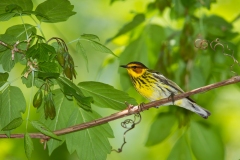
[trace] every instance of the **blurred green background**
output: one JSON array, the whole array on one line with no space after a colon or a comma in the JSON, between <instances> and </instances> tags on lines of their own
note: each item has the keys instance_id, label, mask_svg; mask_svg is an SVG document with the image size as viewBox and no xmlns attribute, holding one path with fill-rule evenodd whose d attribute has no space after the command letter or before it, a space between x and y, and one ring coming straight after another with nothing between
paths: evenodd
<instances>
[{"instance_id":1,"label":"blurred green background","mask_svg":"<svg viewBox=\"0 0 240 160\"><path fill-rule=\"evenodd\" d=\"M110 42L106 44L114 53L120 56L119 59L107 54L94 51L90 46L86 46L87 54L89 61L89 72L87 71L85 62L82 55L76 52L76 48L74 43L69 44L70 52L74 58L78 75L75 82L86 81L100 81L111 85L118 89L126 91L140 103L147 101L138 94L131 85L125 70L119 70L119 64L125 64L131 61L141 61L151 68L159 71L179 84L185 90L189 90L226 79L233 76L229 67L233 63L231 58L223 55L221 51L214 52L211 48L206 51L194 48L194 42L199 36L211 41L219 37L225 44L229 43L235 51L234 55L237 60L239 56L238 52L240 39L240 22L237 18L240 14L238 0L218 0L210 4L211 0L187 1L180 1L174 0L170 1L134 0L117 1L111 4L109 0L96 1L92 0L70 1L74 6L74 11L78 13L71 17L65 22L55 24L47 23L42 23L41 27L47 39L54 37L60 37L68 43L77 38L82 34L94 34L98 36L103 44L110 38L114 36L126 23L130 22L137 13L144 13L146 16L146 21L127 33L115 38ZM203 121L215 128L220 137L224 150L224 159L231 160L240 158L240 141L239 137L240 133L240 98L240 91L239 84L235 84L193 96L194 99L202 106L210 110L212 114L208 120L203 120L195 114L190 117L195 121ZM147 147L146 144L150 128L158 113L169 111L166 107L158 109L151 109L142 113L142 122L135 129L128 133L126 137L127 141L122 153L111 152L106 159L113 160L125 160L136 159L143 160L147 159L156 160L162 160L167 159L174 145L187 127L179 128L160 143ZM22 139L0 139L0 159L13 160L17 160L26 159ZM38 140L34 140L34 151L32 157L33 160L48 159L67 159L72 160L77 159L77 154L69 155L64 143L60 148L56 149L50 157ZM110 139L111 145L115 148L119 148L122 143L124 129L119 125L125 118L110 123L115 135L115 139ZM0 33L3 34L7 28L13 25L22 23L20 18L17 17L5 22L0 22ZM11 85L20 86L24 93L27 103L29 103L29 96L31 93L31 89L26 89L19 79ZM10 81L15 79L23 69L24 67L17 63L10 75ZM117 111L94 107L102 116L106 116ZM30 119L37 119L39 115L32 108ZM147 30L151 23L158 26L150 34ZM212 15L218 16L226 20L224 21L217 19L204 19ZM24 132L24 125L13 132L17 133ZM24 21L35 25L30 18L24 16ZM42 0L34 0L34 6L42 2ZM161 128L155 128L156 134L161 133ZM239 68L236 64L234 70L239 74ZM182 116L187 115L185 111L180 110ZM203 7L209 3L211 7ZM169 2L171 8L167 7ZM193 155L193 159L197 159ZM178 128L177 123L175 128Z\"/></svg>"}]
</instances>

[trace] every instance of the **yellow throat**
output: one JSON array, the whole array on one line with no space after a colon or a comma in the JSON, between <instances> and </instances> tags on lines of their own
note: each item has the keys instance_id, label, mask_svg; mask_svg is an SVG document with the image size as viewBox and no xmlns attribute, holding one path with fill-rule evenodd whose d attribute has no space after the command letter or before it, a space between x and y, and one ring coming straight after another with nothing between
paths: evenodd
<instances>
[{"instance_id":1,"label":"yellow throat","mask_svg":"<svg viewBox=\"0 0 240 160\"><path fill-rule=\"evenodd\" d=\"M142 76L147 70L148 68L146 66L139 62L132 62L126 65L122 65L120 66L127 69L129 75L135 78Z\"/></svg>"}]
</instances>

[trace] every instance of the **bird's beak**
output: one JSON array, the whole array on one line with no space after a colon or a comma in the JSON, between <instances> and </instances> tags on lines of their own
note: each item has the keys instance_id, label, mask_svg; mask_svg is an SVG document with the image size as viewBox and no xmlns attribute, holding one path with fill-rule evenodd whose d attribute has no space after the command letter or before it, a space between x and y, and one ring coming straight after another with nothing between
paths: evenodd
<instances>
[{"instance_id":1,"label":"bird's beak","mask_svg":"<svg viewBox=\"0 0 240 160\"><path fill-rule=\"evenodd\" d=\"M124 68L128 68L128 66L126 65L120 65L120 67Z\"/></svg>"}]
</instances>

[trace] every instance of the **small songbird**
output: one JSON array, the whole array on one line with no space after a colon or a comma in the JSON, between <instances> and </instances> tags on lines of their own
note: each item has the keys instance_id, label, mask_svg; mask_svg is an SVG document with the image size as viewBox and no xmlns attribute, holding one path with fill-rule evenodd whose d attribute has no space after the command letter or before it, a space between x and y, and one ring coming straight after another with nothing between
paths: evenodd
<instances>
[{"instance_id":1,"label":"small songbird","mask_svg":"<svg viewBox=\"0 0 240 160\"><path fill-rule=\"evenodd\" d=\"M157 72L153 71L149 69L143 64L139 62L131 62L126 65L121 65L120 67L126 68L133 84L136 90L143 96L152 101L159 100L161 99L170 97L184 92L176 83L168 79L161 74ZM196 113L203 117L203 118L207 119L211 114L210 112L196 104L190 97L187 97L182 99L167 103L167 104L164 105L171 105L173 104L179 106Z\"/></svg>"}]
</instances>

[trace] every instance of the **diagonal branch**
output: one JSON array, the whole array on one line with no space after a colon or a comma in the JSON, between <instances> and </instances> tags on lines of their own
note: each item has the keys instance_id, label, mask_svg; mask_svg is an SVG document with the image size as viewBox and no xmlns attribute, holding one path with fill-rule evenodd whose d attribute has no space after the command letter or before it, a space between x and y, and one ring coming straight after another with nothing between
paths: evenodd
<instances>
[{"instance_id":1,"label":"diagonal branch","mask_svg":"<svg viewBox=\"0 0 240 160\"><path fill-rule=\"evenodd\" d=\"M155 101L154 101L144 104L137 106L131 106L124 110L108 116L88 122L80 124L66 128L59 130L53 132L57 135L63 135L82 130L96 126L107 123L111 121L137 113L138 113L153 107L159 106L172 101L172 99L167 98L159 100ZM236 76L227 80L220 82L201 87L185 93L174 96L174 100L178 100L192 95L208 91L213 89L232 84L240 82L240 76ZM49 137L41 133L31 133L29 134L31 138L35 138L48 139ZM25 134L11 134L10 138L23 138ZM9 138L4 134L0 134L0 138Z\"/></svg>"}]
</instances>

